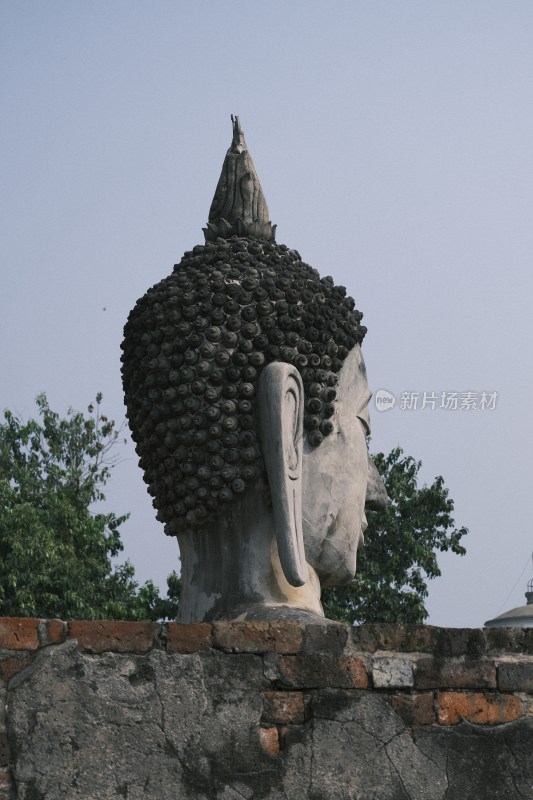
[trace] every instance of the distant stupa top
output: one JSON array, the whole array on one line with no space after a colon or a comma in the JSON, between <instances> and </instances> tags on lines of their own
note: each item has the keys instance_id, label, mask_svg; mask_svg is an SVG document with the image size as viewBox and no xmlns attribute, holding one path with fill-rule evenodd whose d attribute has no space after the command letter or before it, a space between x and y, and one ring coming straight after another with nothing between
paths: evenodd
<instances>
[{"instance_id":1,"label":"distant stupa top","mask_svg":"<svg viewBox=\"0 0 533 800\"><path fill-rule=\"evenodd\" d=\"M231 145L226 154L221 173L211 206L207 226L203 229L206 241L214 241L219 237L227 239L233 236L247 237L275 241L275 226L270 223L269 212L259 179L245 141L238 117L231 115L233 127L233 137Z\"/></svg>"},{"instance_id":2,"label":"distant stupa top","mask_svg":"<svg viewBox=\"0 0 533 800\"><path fill-rule=\"evenodd\" d=\"M484 623L486 627L514 627L533 628L533 578L528 581L526 594L526 605L514 608Z\"/></svg>"}]
</instances>

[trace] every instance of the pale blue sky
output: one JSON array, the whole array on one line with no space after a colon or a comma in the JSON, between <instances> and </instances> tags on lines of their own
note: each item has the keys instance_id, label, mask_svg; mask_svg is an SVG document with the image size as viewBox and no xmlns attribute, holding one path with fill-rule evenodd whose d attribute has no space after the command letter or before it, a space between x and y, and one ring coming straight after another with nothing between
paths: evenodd
<instances>
[{"instance_id":1,"label":"pale blue sky","mask_svg":"<svg viewBox=\"0 0 533 800\"><path fill-rule=\"evenodd\" d=\"M124 416L119 370L121 329L135 300L202 238L202 230L231 134L230 113L239 114L281 241L299 250L305 260L348 287L370 328L364 346L371 387L393 392L498 391L495 411L400 410L373 414L373 449L388 451L397 444L422 461L425 481L441 473L456 504L455 521L470 528L467 557L442 557L443 577L430 584L430 623L474 626L522 601L530 566L511 592L533 548L531 498L532 397L533 207L533 6L529 0L414 0L258 3L147 0L14 2L0 1L1 181L1 246L4 277L0 299L2 333L0 405L30 415L35 395L44 389L57 409L84 408L100 389L109 413L119 420ZM131 445L109 488L110 507L132 513L122 536L140 581L152 576L159 584L178 561L177 548L154 518Z\"/></svg>"}]
</instances>

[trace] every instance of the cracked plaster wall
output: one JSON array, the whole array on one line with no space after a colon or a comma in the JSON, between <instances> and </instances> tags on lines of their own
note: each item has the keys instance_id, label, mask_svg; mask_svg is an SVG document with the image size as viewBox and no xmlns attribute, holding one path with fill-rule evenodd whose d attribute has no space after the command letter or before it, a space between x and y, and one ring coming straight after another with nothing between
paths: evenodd
<instances>
[{"instance_id":1,"label":"cracked plaster wall","mask_svg":"<svg viewBox=\"0 0 533 800\"><path fill-rule=\"evenodd\" d=\"M2 800L112 799L203 800L439 800L509 800L533 797L533 640L527 632L449 631L421 626L368 626L360 629L291 623L220 623L213 625L145 625L137 623L73 623L0 620L0 675L3 681L0 700L7 708L0 720L0 735L4 742Z\"/></svg>"}]
</instances>

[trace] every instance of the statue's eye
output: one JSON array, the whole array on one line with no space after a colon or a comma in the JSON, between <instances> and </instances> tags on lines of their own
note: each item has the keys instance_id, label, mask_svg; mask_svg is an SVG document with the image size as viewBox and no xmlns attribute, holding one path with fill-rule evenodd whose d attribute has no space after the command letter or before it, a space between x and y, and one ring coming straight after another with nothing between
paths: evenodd
<instances>
[{"instance_id":1,"label":"statue's eye","mask_svg":"<svg viewBox=\"0 0 533 800\"><path fill-rule=\"evenodd\" d=\"M369 413L368 406L365 406L365 408L361 410L357 417L360 421L365 431L365 435L369 436L371 432L370 419Z\"/></svg>"},{"instance_id":2,"label":"statue's eye","mask_svg":"<svg viewBox=\"0 0 533 800\"><path fill-rule=\"evenodd\" d=\"M363 427L365 432L365 436L369 436L371 432L370 418L369 409L369 405L372 394L368 389L365 398L361 405L356 405L357 410L357 417L361 423Z\"/></svg>"}]
</instances>

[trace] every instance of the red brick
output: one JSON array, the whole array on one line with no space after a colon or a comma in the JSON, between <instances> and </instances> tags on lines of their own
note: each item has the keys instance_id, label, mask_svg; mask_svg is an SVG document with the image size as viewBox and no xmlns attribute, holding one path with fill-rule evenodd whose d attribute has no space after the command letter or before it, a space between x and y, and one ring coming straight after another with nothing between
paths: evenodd
<instances>
[{"instance_id":1,"label":"red brick","mask_svg":"<svg viewBox=\"0 0 533 800\"><path fill-rule=\"evenodd\" d=\"M0 680L7 686L8 683L13 676L30 665L33 660L33 655L25 655L27 656L9 657L0 660Z\"/></svg>"},{"instance_id":2,"label":"red brick","mask_svg":"<svg viewBox=\"0 0 533 800\"><path fill-rule=\"evenodd\" d=\"M166 648L169 653L193 653L205 649L210 648L212 644L212 626L206 623L190 624L184 624L171 622L166 625Z\"/></svg>"},{"instance_id":3,"label":"red brick","mask_svg":"<svg viewBox=\"0 0 533 800\"><path fill-rule=\"evenodd\" d=\"M261 746L266 753L272 757L276 757L279 753L280 747L278 731L276 727L260 727L259 732L260 742Z\"/></svg>"},{"instance_id":4,"label":"red brick","mask_svg":"<svg viewBox=\"0 0 533 800\"><path fill-rule=\"evenodd\" d=\"M277 724L302 724L304 721L305 710L304 703L304 697L302 692L281 691L263 692L263 706L262 721Z\"/></svg>"},{"instance_id":5,"label":"red brick","mask_svg":"<svg viewBox=\"0 0 533 800\"><path fill-rule=\"evenodd\" d=\"M341 672L347 671L346 672L350 679L350 688L358 688L362 689L368 687L368 677L364 663L360 659L349 657L339 659L339 664Z\"/></svg>"},{"instance_id":6,"label":"red brick","mask_svg":"<svg viewBox=\"0 0 533 800\"><path fill-rule=\"evenodd\" d=\"M492 693L456 692L439 692L437 722L442 725L456 725L463 719L471 723L483 725L496 725L514 721L520 718L523 713L522 703L517 696Z\"/></svg>"},{"instance_id":7,"label":"red brick","mask_svg":"<svg viewBox=\"0 0 533 800\"><path fill-rule=\"evenodd\" d=\"M249 622L217 622L213 624L215 646L227 652L259 653L274 652L282 654L298 653L301 649L302 643L302 633L300 624L296 622L283 622L251 621Z\"/></svg>"},{"instance_id":8,"label":"red brick","mask_svg":"<svg viewBox=\"0 0 533 800\"><path fill-rule=\"evenodd\" d=\"M0 619L0 649L15 650L36 650L39 646L37 629L38 631L39 620L32 618L24 618L4 617Z\"/></svg>"},{"instance_id":9,"label":"red brick","mask_svg":"<svg viewBox=\"0 0 533 800\"><path fill-rule=\"evenodd\" d=\"M431 724L435 722L435 716L433 693L410 695L405 694L393 696L390 700L392 708L402 719L407 726L412 727Z\"/></svg>"},{"instance_id":10,"label":"red brick","mask_svg":"<svg viewBox=\"0 0 533 800\"><path fill-rule=\"evenodd\" d=\"M65 641L67 634L67 627L66 623L59 619L44 620L44 629L41 640L41 645L61 644Z\"/></svg>"},{"instance_id":11,"label":"red brick","mask_svg":"<svg viewBox=\"0 0 533 800\"><path fill-rule=\"evenodd\" d=\"M279 679L287 685L296 688L322 688L326 687L352 689L363 689L368 687L368 678L364 664L360 659L353 657L338 657L322 654L324 655L286 655L280 656L277 665Z\"/></svg>"},{"instance_id":12,"label":"red brick","mask_svg":"<svg viewBox=\"0 0 533 800\"><path fill-rule=\"evenodd\" d=\"M68 630L69 638L77 639L79 650L95 653L100 653L108 651L142 653L148 652L153 646L155 636L159 629L159 625L155 623L120 621L106 621L73 621L68 623Z\"/></svg>"},{"instance_id":13,"label":"red brick","mask_svg":"<svg viewBox=\"0 0 533 800\"><path fill-rule=\"evenodd\" d=\"M478 661L470 662L461 662L444 659L422 659L416 664L415 679L415 688L420 689L476 689L496 689L496 669L495 664Z\"/></svg>"}]
</instances>

